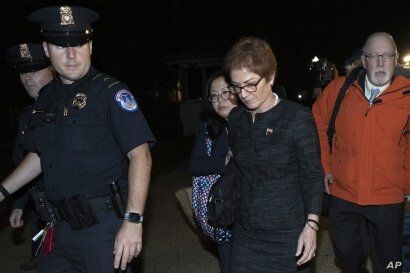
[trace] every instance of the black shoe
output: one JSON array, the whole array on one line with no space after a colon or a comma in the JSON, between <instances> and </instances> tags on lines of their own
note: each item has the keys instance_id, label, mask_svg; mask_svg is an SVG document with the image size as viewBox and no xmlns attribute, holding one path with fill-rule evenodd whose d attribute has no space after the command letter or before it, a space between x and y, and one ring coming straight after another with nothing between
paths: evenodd
<instances>
[{"instance_id":1,"label":"black shoe","mask_svg":"<svg viewBox=\"0 0 410 273\"><path fill-rule=\"evenodd\" d=\"M20 265L20 269L23 270L35 270L37 266L38 262L38 256L34 256L36 257L31 257L28 261L21 264Z\"/></svg>"}]
</instances>

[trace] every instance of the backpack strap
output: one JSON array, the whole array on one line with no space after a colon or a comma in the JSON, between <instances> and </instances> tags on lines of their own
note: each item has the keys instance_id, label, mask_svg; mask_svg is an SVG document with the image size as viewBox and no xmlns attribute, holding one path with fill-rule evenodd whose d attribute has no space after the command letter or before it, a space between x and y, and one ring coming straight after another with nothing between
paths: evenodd
<instances>
[{"instance_id":1,"label":"backpack strap","mask_svg":"<svg viewBox=\"0 0 410 273\"><path fill-rule=\"evenodd\" d=\"M336 100L328 127L327 133L328 137L328 141L330 148L331 150L332 148L332 142L335 131L335 121L342 101L348 89L353 83L357 78L360 72L362 71L363 67L360 66L351 71L351 72L346 79L339 91L338 96Z\"/></svg>"}]
</instances>

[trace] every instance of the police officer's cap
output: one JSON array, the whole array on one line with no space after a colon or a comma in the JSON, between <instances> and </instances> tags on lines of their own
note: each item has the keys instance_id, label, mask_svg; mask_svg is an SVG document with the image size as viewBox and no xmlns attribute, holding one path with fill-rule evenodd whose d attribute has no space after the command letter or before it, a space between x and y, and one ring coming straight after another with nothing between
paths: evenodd
<instances>
[{"instance_id":1,"label":"police officer's cap","mask_svg":"<svg viewBox=\"0 0 410 273\"><path fill-rule=\"evenodd\" d=\"M44 52L42 45L38 44L30 43L25 44L19 44L14 46L10 48L6 51L5 56L7 60L13 67L17 72L22 73L33 72L41 70L49 66L49 61Z\"/></svg>"},{"instance_id":2,"label":"police officer's cap","mask_svg":"<svg viewBox=\"0 0 410 273\"><path fill-rule=\"evenodd\" d=\"M98 13L88 8L76 6L50 6L52 7L47 7L36 10L29 14L27 20L41 23L41 33L45 40L49 43L64 47L81 45L87 42L91 39L92 33L91 23L97 21L99 17Z\"/></svg>"}]
</instances>

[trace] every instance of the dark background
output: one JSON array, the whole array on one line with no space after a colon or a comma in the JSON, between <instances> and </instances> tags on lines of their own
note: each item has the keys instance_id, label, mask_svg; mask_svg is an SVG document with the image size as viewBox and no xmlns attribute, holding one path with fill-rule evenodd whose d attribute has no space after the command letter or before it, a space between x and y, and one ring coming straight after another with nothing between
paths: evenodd
<instances>
[{"instance_id":1,"label":"dark background","mask_svg":"<svg viewBox=\"0 0 410 273\"><path fill-rule=\"evenodd\" d=\"M92 8L99 12L101 18L94 26L95 35L93 39L93 65L98 69L116 77L127 83L137 96L140 90L150 90L175 77L175 71L164 63L171 56L187 55L192 56L216 55L222 58L227 49L239 38L246 35L259 36L269 41L279 62L277 80L289 90L308 88L307 83L312 76L307 67L314 55L326 58L336 63L341 72L344 60L350 56L353 49L361 48L366 37L373 32L382 31L392 34L396 41L401 56L410 53L410 0L382 1L330 1L314 0L306 1L240 0L213 1L175 0L128 1L122 0L62 1L16 0L0 2L0 36L1 82L0 93L1 103L21 108L28 101L15 73L10 70L1 53L14 44L28 41L41 42L38 25L26 22L26 16L35 9L52 4L61 5L67 4L84 6Z\"/></svg>"}]
</instances>

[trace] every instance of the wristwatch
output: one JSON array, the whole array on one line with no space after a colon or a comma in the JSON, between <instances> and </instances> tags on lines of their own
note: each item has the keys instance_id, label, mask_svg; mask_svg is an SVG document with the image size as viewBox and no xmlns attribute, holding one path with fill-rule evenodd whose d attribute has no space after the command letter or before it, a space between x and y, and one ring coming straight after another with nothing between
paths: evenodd
<instances>
[{"instance_id":1,"label":"wristwatch","mask_svg":"<svg viewBox=\"0 0 410 273\"><path fill-rule=\"evenodd\" d=\"M139 214L140 213L128 212L130 213L125 213L123 219L128 221L132 223L142 223L143 221L143 215Z\"/></svg>"}]
</instances>

